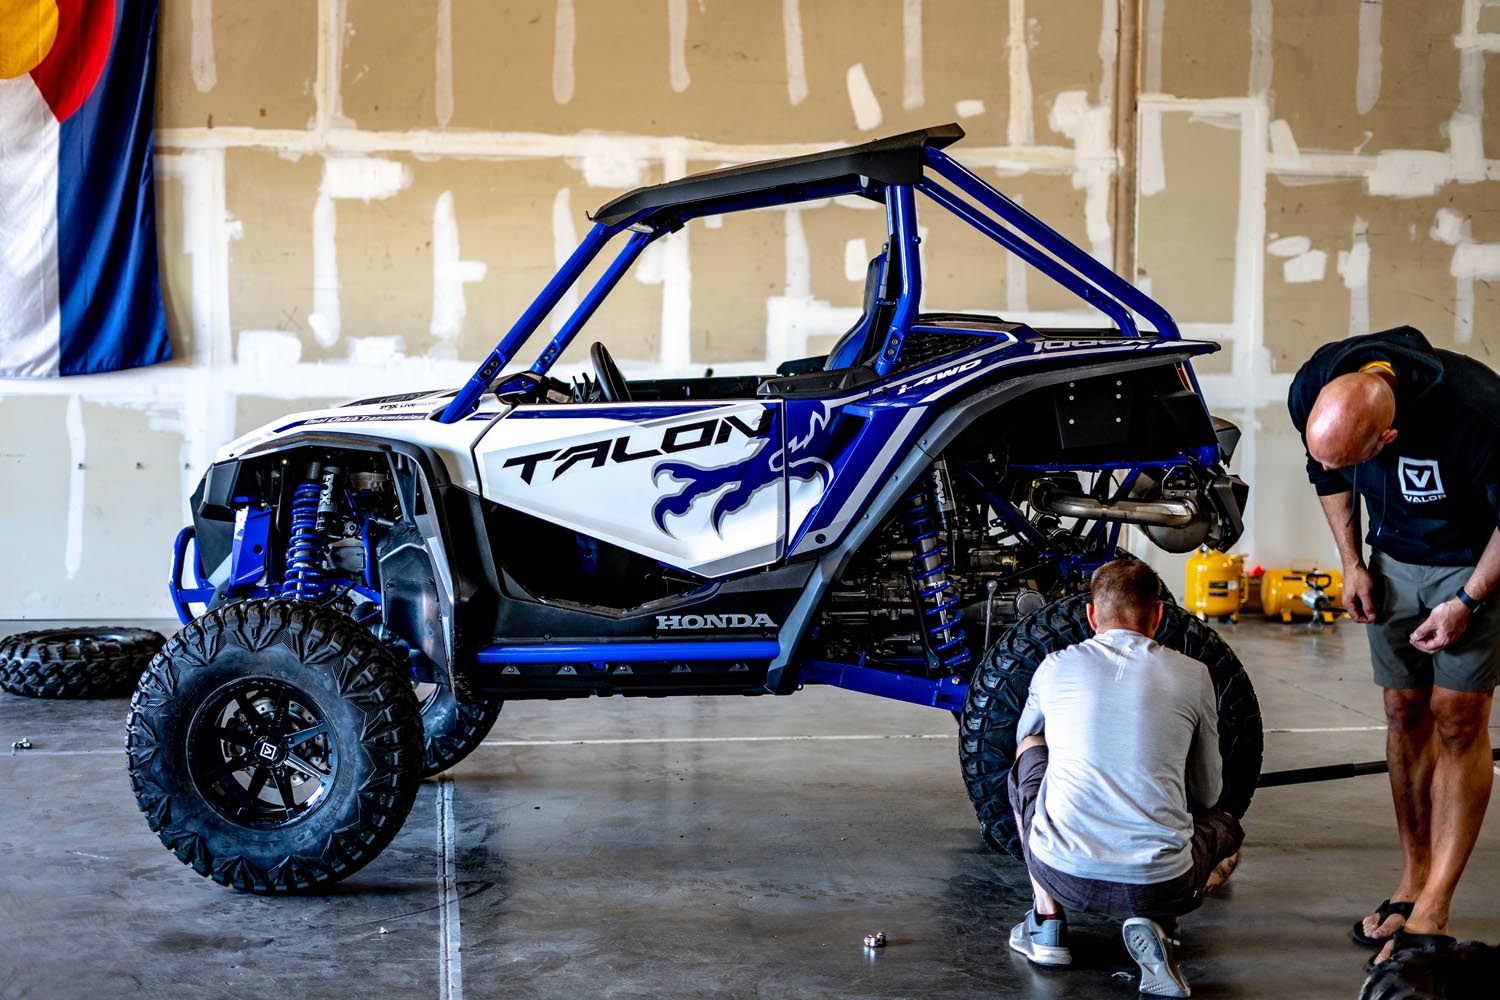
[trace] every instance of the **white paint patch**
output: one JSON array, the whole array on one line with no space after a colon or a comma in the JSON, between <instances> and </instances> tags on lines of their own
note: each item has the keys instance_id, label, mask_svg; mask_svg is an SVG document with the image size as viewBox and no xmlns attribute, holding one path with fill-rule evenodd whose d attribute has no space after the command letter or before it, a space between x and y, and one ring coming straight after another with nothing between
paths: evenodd
<instances>
[{"instance_id":1,"label":"white paint patch","mask_svg":"<svg viewBox=\"0 0 1500 1000\"><path fill-rule=\"evenodd\" d=\"M783 0L783 26L787 71L789 103L794 106L799 105L805 101L809 93L806 73L799 0Z\"/></svg>"},{"instance_id":2,"label":"white paint patch","mask_svg":"<svg viewBox=\"0 0 1500 1000\"><path fill-rule=\"evenodd\" d=\"M350 362L357 365L376 367L384 367L394 365L405 358L405 346L404 339L396 335L349 338L346 342Z\"/></svg>"},{"instance_id":3,"label":"white paint patch","mask_svg":"<svg viewBox=\"0 0 1500 1000\"><path fill-rule=\"evenodd\" d=\"M1144 37L1145 41L1143 76L1143 90L1147 93L1163 93L1162 72L1164 25L1166 0L1148 0Z\"/></svg>"},{"instance_id":4,"label":"white paint patch","mask_svg":"<svg viewBox=\"0 0 1500 1000\"><path fill-rule=\"evenodd\" d=\"M1428 234L1431 238L1451 246L1455 246L1469 237L1467 221L1463 215L1455 210L1441 207L1436 213L1433 225Z\"/></svg>"},{"instance_id":5,"label":"white paint patch","mask_svg":"<svg viewBox=\"0 0 1500 1000\"><path fill-rule=\"evenodd\" d=\"M1360 115L1365 115L1374 107L1380 95L1382 50L1381 30L1383 5L1381 0L1361 0L1359 7L1358 46L1358 61L1356 83L1356 109Z\"/></svg>"},{"instance_id":6,"label":"white paint patch","mask_svg":"<svg viewBox=\"0 0 1500 1000\"><path fill-rule=\"evenodd\" d=\"M1249 94L1254 97L1267 93L1271 86L1273 71L1272 43L1273 39L1273 23L1272 0L1251 0L1250 21L1251 52L1249 78Z\"/></svg>"},{"instance_id":7,"label":"white paint patch","mask_svg":"<svg viewBox=\"0 0 1500 1000\"><path fill-rule=\"evenodd\" d=\"M661 333L659 363L665 372L680 375L686 373L691 362L692 330L692 278L689 226L664 241ZM662 181L678 180L687 173L687 157L681 142L665 142L662 148Z\"/></svg>"},{"instance_id":8,"label":"white paint patch","mask_svg":"<svg viewBox=\"0 0 1500 1000\"><path fill-rule=\"evenodd\" d=\"M1311 249L1311 241L1309 237L1303 236L1289 236L1271 240L1267 247L1267 252L1273 256L1284 257L1293 257L1308 253Z\"/></svg>"},{"instance_id":9,"label":"white paint patch","mask_svg":"<svg viewBox=\"0 0 1500 1000\"><path fill-rule=\"evenodd\" d=\"M1485 243L1463 242L1457 247L1450 267L1451 273L1457 276L1470 277L1485 281L1500 280L1500 243Z\"/></svg>"},{"instance_id":10,"label":"white paint patch","mask_svg":"<svg viewBox=\"0 0 1500 1000\"><path fill-rule=\"evenodd\" d=\"M410 185L412 177L410 167L397 161L370 157L330 157L325 164L322 188L330 197L340 199L358 199L366 202L388 198Z\"/></svg>"},{"instance_id":11,"label":"white paint patch","mask_svg":"<svg viewBox=\"0 0 1500 1000\"><path fill-rule=\"evenodd\" d=\"M1092 255L1107 265L1112 258L1109 208L1116 157L1112 144L1112 107L1105 105L1090 105L1084 90L1070 90L1057 93L1049 117L1049 127L1073 140L1075 147L1074 187L1085 190L1084 210L1086 230Z\"/></svg>"},{"instance_id":12,"label":"white paint patch","mask_svg":"<svg viewBox=\"0 0 1500 1000\"><path fill-rule=\"evenodd\" d=\"M924 86L923 41L922 23L923 9L923 0L903 0L903 61L904 65L903 88L903 108L910 111L919 108L925 103Z\"/></svg>"},{"instance_id":13,"label":"white paint patch","mask_svg":"<svg viewBox=\"0 0 1500 1000\"><path fill-rule=\"evenodd\" d=\"M1138 192L1141 197L1150 197L1163 191L1166 185L1164 149L1162 134L1162 113L1155 108L1141 107L1138 111L1139 142L1138 151Z\"/></svg>"},{"instance_id":14,"label":"white paint patch","mask_svg":"<svg viewBox=\"0 0 1500 1000\"><path fill-rule=\"evenodd\" d=\"M641 185L643 165L641 157L631 149L599 136L582 158L568 160L569 165L581 170L586 183L592 187L633 189Z\"/></svg>"},{"instance_id":15,"label":"white paint patch","mask_svg":"<svg viewBox=\"0 0 1500 1000\"><path fill-rule=\"evenodd\" d=\"M981 99L963 99L955 102L955 115L960 119L964 119L983 115L986 110L985 102Z\"/></svg>"},{"instance_id":16,"label":"white paint patch","mask_svg":"<svg viewBox=\"0 0 1500 1000\"><path fill-rule=\"evenodd\" d=\"M865 282L869 262L871 258L866 240L861 237L848 240L845 245L844 264L844 271L846 279L851 282Z\"/></svg>"},{"instance_id":17,"label":"white paint patch","mask_svg":"<svg viewBox=\"0 0 1500 1000\"><path fill-rule=\"evenodd\" d=\"M811 298L811 274L810 251L804 228L801 206L788 208L783 214L784 222L784 250L785 254L784 295L789 298Z\"/></svg>"},{"instance_id":18,"label":"white paint patch","mask_svg":"<svg viewBox=\"0 0 1500 1000\"><path fill-rule=\"evenodd\" d=\"M435 79L434 94L436 119L439 126L446 127L451 120L454 108L453 71L452 0L438 0L435 51Z\"/></svg>"},{"instance_id":19,"label":"white paint patch","mask_svg":"<svg viewBox=\"0 0 1500 1000\"><path fill-rule=\"evenodd\" d=\"M1288 122L1281 118L1269 123L1268 132L1270 151L1270 168L1276 170L1295 170L1301 165L1301 154Z\"/></svg>"},{"instance_id":20,"label":"white paint patch","mask_svg":"<svg viewBox=\"0 0 1500 1000\"><path fill-rule=\"evenodd\" d=\"M300 364L302 352L302 342L296 333L272 329L247 329L239 332L237 339L236 361L241 367L254 371L262 378L268 378L277 371Z\"/></svg>"},{"instance_id":21,"label":"white paint patch","mask_svg":"<svg viewBox=\"0 0 1500 1000\"><path fill-rule=\"evenodd\" d=\"M632 271L637 281L643 284L654 285L661 284L663 280L664 252L664 243L660 240L648 246L642 253Z\"/></svg>"},{"instance_id":22,"label":"white paint patch","mask_svg":"<svg viewBox=\"0 0 1500 1000\"><path fill-rule=\"evenodd\" d=\"M579 243L571 202L570 188L561 188L555 194L551 212L554 263L559 269L569 259ZM579 301L578 283L576 281L554 307L549 316L552 331L555 335L577 306Z\"/></svg>"},{"instance_id":23,"label":"white paint patch","mask_svg":"<svg viewBox=\"0 0 1500 1000\"><path fill-rule=\"evenodd\" d=\"M1006 253L1006 307L1013 315L1029 312L1029 265L1014 253ZM1024 198L1013 194L1012 199L1024 207Z\"/></svg>"},{"instance_id":24,"label":"white paint patch","mask_svg":"<svg viewBox=\"0 0 1500 1000\"><path fill-rule=\"evenodd\" d=\"M723 225L723 215L711 215L703 217L699 220L703 228L714 230L722 229Z\"/></svg>"},{"instance_id":25,"label":"white paint patch","mask_svg":"<svg viewBox=\"0 0 1500 1000\"><path fill-rule=\"evenodd\" d=\"M573 98L575 86L574 53L576 38L576 15L573 0L556 0L552 84L554 101L559 104L568 104Z\"/></svg>"},{"instance_id":26,"label":"white paint patch","mask_svg":"<svg viewBox=\"0 0 1500 1000\"><path fill-rule=\"evenodd\" d=\"M1367 176L1367 192L1372 195L1402 198L1427 197L1433 195L1452 175L1452 161L1448 153L1420 150L1393 149L1379 152L1375 158L1375 165Z\"/></svg>"},{"instance_id":27,"label":"white paint patch","mask_svg":"<svg viewBox=\"0 0 1500 1000\"><path fill-rule=\"evenodd\" d=\"M456 836L453 805L453 781L451 771L445 771L438 777L436 802L437 848L437 880L439 904L440 964L440 1000L462 1000L462 942L458 891L457 887L455 842Z\"/></svg>"},{"instance_id":28,"label":"white paint patch","mask_svg":"<svg viewBox=\"0 0 1500 1000\"><path fill-rule=\"evenodd\" d=\"M1034 143L1033 99L1029 71L1029 54L1026 32L1025 0L1009 0L1009 32L1007 41L1009 80L1009 111L1007 125L1007 141L1011 146L1030 145Z\"/></svg>"},{"instance_id":29,"label":"white paint patch","mask_svg":"<svg viewBox=\"0 0 1500 1000\"><path fill-rule=\"evenodd\" d=\"M690 77L687 69L685 55L688 14L687 0L667 0L669 25L670 81L673 91L679 93L684 92L690 86Z\"/></svg>"},{"instance_id":30,"label":"white paint patch","mask_svg":"<svg viewBox=\"0 0 1500 1000\"><path fill-rule=\"evenodd\" d=\"M1350 318L1348 336L1364 335L1370 331L1368 280L1369 276L1370 252L1367 240L1368 225L1365 219L1357 216L1353 225L1353 237L1351 250L1338 252L1337 269L1350 293Z\"/></svg>"},{"instance_id":31,"label":"white paint patch","mask_svg":"<svg viewBox=\"0 0 1500 1000\"><path fill-rule=\"evenodd\" d=\"M857 129L863 131L869 131L879 127L883 119L882 111L862 63L857 63L848 68L846 75L846 86Z\"/></svg>"},{"instance_id":32,"label":"white paint patch","mask_svg":"<svg viewBox=\"0 0 1500 1000\"><path fill-rule=\"evenodd\" d=\"M1472 183L1486 180L1487 166L1483 146L1482 124L1476 116L1465 114L1454 114L1447 126L1452 162L1452 172L1454 179L1464 183Z\"/></svg>"},{"instance_id":33,"label":"white paint patch","mask_svg":"<svg viewBox=\"0 0 1500 1000\"><path fill-rule=\"evenodd\" d=\"M1304 253L1286 260L1283 265L1283 277L1286 282L1291 284L1321 282L1326 277L1327 259L1326 251L1316 250Z\"/></svg>"},{"instance_id":34,"label":"white paint patch","mask_svg":"<svg viewBox=\"0 0 1500 1000\"><path fill-rule=\"evenodd\" d=\"M68 440L70 469L64 566L68 579L74 579L81 567L83 539L83 520L85 501L86 436L81 409L81 397L75 394L69 397L65 420L65 428Z\"/></svg>"},{"instance_id":35,"label":"white paint patch","mask_svg":"<svg viewBox=\"0 0 1500 1000\"><path fill-rule=\"evenodd\" d=\"M217 81L213 29L213 0L192 0L191 13L192 31L190 53L191 70L195 88L200 92L208 92L214 88Z\"/></svg>"},{"instance_id":36,"label":"white paint patch","mask_svg":"<svg viewBox=\"0 0 1500 1000\"><path fill-rule=\"evenodd\" d=\"M318 344L329 348L338 341L341 329L340 288L337 269L336 208L333 197L326 191L326 183L314 203L312 223L313 279L313 310L308 316L308 323Z\"/></svg>"},{"instance_id":37,"label":"white paint patch","mask_svg":"<svg viewBox=\"0 0 1500 1000\"><path fill-rule=\"evenodd\" d=\"M452 192L444 191L435 201L433 216L433 311L430 332L439 340L455 340L462 331L466 314L465 284L481 281L487 273L487 266L483 261L462 260Z\"/></svg>"}]
</instances>

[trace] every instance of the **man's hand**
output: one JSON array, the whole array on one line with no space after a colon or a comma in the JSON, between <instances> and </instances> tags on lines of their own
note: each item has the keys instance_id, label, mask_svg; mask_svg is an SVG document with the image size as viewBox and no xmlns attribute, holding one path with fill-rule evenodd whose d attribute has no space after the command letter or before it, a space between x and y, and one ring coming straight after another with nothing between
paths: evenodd
<instances>
[{"instance_id":1,"label":"man's hand","mask_svg":"<svg viewBox=\"0 0 1500 1000\"><path fill-rule=\"evenodd\" d=\"M1433 609L1427 618L1410 636L1412 646L1425 653L1435 653L1451 645L1461 637L1473 614L1465 605L1455 598L1444 602Z\"/></svg>"},{"instance_id":2,"label":"man's hand","mask_svg":"<svg viewBox=\"0 0 1500 1000\"><path fill-rule=\"evenodd\" d=\"M1343 573L1342 598L1344 606L1354 621L1362 623L1373 623L1376 619L1377 605L1375 599L1375 584L1374 579L1367 566L1361 563L1350 565L1346 563Z\"/></svg>"}]
</instances>

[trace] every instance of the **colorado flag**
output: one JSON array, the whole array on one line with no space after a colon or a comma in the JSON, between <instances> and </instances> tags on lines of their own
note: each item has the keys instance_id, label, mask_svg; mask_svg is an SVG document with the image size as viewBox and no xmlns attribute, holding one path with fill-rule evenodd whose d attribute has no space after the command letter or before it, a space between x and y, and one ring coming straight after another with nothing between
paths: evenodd
<instances>
[{"instance_id":1,"label":"colorado flag","mask_svg":"<svg viewBox=\"0 0 1500 1000\"><path fill-rule=\"evenodd\" d=\"M104 372L160 362L171 358L158 278L151 165L156 0L0 0L0 376L52 376Z\"/></svg>"}]
</instances>

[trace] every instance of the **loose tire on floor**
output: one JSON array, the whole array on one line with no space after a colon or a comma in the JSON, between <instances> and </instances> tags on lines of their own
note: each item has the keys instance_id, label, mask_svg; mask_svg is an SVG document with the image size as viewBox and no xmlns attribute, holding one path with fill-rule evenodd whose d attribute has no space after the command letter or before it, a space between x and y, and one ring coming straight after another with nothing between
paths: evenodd
<instances>
[{"instance_id":1,"label":"loose tire on floor","mask_svg":"<svg viewBox=\"0 0 1500 1000\"><path fill-rule=\"evenodd\" d=\"M1092 636L1086 617L1087 594L1078 594L1058 600L1029 615L1003 634L981 661L971 683L960 726L960 756L964 779L985 840L995 849L1020 858L1020 843L1007 792L1007 777L1015 755L1015 730L1036 668L1045 656ZM1175 604L1168 603L1155 640L1206 664L1217 693L1219 738L1224 780L1219 806L1240 818L1247 810L1259 777L1263 747L1262 721L1254 689L1236 654L1215 631Z\"/></svg>"},{"instance_id":2,"label":"loose tire on floor","mask_svg":"<svg viewBox=\"0 0 1500 1000\"><path fill-rule=\"evenodd\" d=\"M265 895L314 892L359 870L381 852L405 821L421 780L422 740L418 708L407 672L365 629L332 609L278 599L241 601L207 613L173 637L143 676L132 699L127 738L128 764L137 802L162 842L197 873L242 891Z\"/></svg>"},{"instance_id":3,"label":"loose tire on floor","mask_svg":"<svg viewBox=\"0 0 1500 1000\"><path fill-rule=\"evenodd\" d=\"M33 631L11 635L0 641L0 688L17 695L40 698L75 699L121 697L130 694L152 657L161 649L166 639L158 633L147 629L74 627Z\"/></svg>"}]
</instances>

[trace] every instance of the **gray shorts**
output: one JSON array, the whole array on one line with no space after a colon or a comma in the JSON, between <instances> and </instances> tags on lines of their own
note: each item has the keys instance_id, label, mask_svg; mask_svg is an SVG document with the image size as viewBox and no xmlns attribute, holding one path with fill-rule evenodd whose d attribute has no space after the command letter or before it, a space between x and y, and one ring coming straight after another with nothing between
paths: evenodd
<instances>
[{"instance_id":1,"label":"gray shorts","mask_svg":"<svg viewBox=\"0 0 1500 1000\"><path fill-rule=\"evenodd\" d=\"M1456 643L1432 655L1413 648L1408 638L1435 606L1451 599L1472 573L1473 568L1406 564L1380 552L1373 552L1369 564L1377 586L1378 620L1367 626L1375 683L1386 689L1409 689L1439 687L1462 692L1491 692L1500 682L1500 606L1487 606L1472 617L1466 630Z\"/></svg>"},{"instance_id":2,"label":"gray shorts","mask_svg":"<svg viewBox=\"0 0 1500 1000\"><path fill-rule=\"evenodd\" d=\"M1192 863L1190 869L1178 877L1165 882L1140 884L1122 883L1086 878L1059 871L1032 857L1028 844L1030 828L1039 803L1040 787L1048 765L1048 749L1045 745L1028 748L1014 763L1008 778L1009 799L1018 825L1024 858L1031 876L1067 911L1091 912L1120 918L1142 916L1168 923L1198 907L1203 902L1203 893L1214 867L1238 850L1245 836L1239 822L1227 812L1214 810L1194 814L1194 829L1190 844Z\"/></svg>"}]
</instances>

